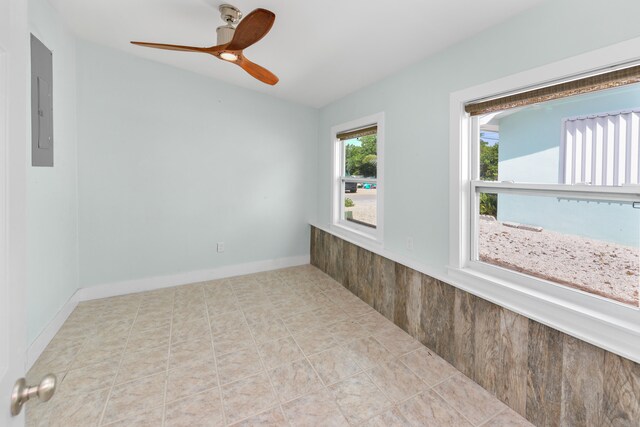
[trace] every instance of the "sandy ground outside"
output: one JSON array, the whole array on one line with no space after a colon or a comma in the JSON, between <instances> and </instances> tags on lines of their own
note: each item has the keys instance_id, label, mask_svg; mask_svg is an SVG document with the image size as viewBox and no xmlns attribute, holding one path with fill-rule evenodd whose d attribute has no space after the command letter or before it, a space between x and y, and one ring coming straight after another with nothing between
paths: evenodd
<instances>
[{"instance_id":1,"label":"sandy ground outside","mask_svg":"<svg viewBox=\"0 0 640 427\"><path fill-rule=\"evenodd\" d=\"M349 208L345 208L345 211L351 211L354 219L369 224L377 224L377 211L376 207L377 199L377 189L368 189L358 188L356 193L346 193L344 198L349 198L354 202L354 206Z\"/></svg>"},{"instance_id":2,"label":"sandy ground outside","mask_svg":"<svg viewBox=\"0 0 640 427\"><path fill-rule=\"evenodd\" d=\"M635 306L639 306L640 268L640 249L592 239L545 230L538 232L508 227L495 220L480 219L479 252L481 261L524 273Z\"/></svg>"}]
</instances>

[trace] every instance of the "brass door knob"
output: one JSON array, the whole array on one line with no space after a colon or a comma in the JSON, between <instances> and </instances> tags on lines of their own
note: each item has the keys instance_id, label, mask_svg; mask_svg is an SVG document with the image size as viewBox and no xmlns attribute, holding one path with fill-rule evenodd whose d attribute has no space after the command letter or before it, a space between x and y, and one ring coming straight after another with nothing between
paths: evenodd
<instances>
[{"instance_id":1,"label":"brass door knob","mask_svg":"<svg viewBox=\"0 0 640 427\"><path fill-rule=\"evenodd\" d=\"M21 411L23 405L32 398L36 396L43 402L50 400L54 393L57 385L57 380L56 376L52 374L48 374L43 377L39 385L33 386L27 386L25 378L21 378L15 383L11 397L11 412L12 416L18 415Z\"/></svg>"}]
</instances>

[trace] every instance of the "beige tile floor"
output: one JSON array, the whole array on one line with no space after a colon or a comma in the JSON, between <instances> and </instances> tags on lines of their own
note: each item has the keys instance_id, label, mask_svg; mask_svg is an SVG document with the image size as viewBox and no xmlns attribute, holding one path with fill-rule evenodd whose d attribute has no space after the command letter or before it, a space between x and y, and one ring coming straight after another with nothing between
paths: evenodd
<instances>
[{"instance_id":1,"label":"beige tile floor","mask_svg":"<svg viewBox=\"0 0 640 427\"><path fill-rule=\"evenodd\" d=\"M49 403L29 403L26 409L28 426L190 426L256 425L327 426L357 425L370 426L530 426L521 417L323 273L311 266L306 266L86 302L78 306L28 374L32 383L48 372L56 373L61 385Z\"/></svg>"}]
</instances>

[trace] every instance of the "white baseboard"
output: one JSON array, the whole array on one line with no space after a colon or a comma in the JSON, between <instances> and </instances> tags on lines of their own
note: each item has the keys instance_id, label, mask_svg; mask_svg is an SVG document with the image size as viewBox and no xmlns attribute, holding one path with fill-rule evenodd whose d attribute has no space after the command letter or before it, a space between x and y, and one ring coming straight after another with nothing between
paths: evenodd
<instances>
[{"instance_id":1,"label":"white baseboard","mask_svg":"<svg viewBox=\"0 0 640 427\"><path fill-rule=\"evenodd\" d=\"M26 368L25 372L28 372L50 342L76 307L79 301L78 297L79 293L78 289L62 307L56 314L52 320L48 323L44 329L36 338L27 349L26 362Z\"/></svg>"},{"instance_id":2,"label":"white baseboard","mask_svg":"<svg viewBox=\"0 0 640 427\"><path fill-rule=\"evenodd\" d=\"M261 272L309 264L310 260L309 255L291 257L225 266L213 269L180 273L172 275L154 277L102 284L78 289L29 347L27 351L27 372L32 366L75 308L79 302L134 293L211 280Z\"/></svg>"},{"instance_id":3,"label":"white baseboard","mask_svg":"<svg viewBox=\"0 0 640 427\"><path fill-rule=\"evenodd\" d=\"M78 301L84 301L128 294L205 281L241 275L261 272L308 264L310 260L310 255L299 256L225 266L213 269L187 272L171 275L161 276L110 283L81 288L78 292Z\"/></svg>"}]
</instances>

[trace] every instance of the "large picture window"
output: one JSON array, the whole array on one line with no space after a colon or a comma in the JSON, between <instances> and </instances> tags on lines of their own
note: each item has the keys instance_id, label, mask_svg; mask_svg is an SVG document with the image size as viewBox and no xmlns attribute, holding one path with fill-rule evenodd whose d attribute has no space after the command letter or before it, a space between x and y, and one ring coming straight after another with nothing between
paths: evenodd
<instances>
[{"instance_id":1,"label":"large picture window","mask_svg":"<svg viewBox=\"0 0 640 427\"><path fill-rule=\"evenodd\" d=\"M383 134L382 113L336 127L332 131L332 136L334 140L334 193L333 197L334 213L334 224L374 239L381 240L382 214L382 152Z\"/></svg>"},{"instance_id":2,"label":"large picture window","mask_svg":"<svg viewBox=\"0 0 640 427\"><path fill-rule=\"evenodd\" d=\"M472 198L470 206L474 220L471 237L471 261L479 262L634 306L640 307L640 203L638 177L640 124L636 112L640 107L640 83L564 97L556 97L529 105L520 105L475 115L471 140L479 154L472 166ZM601 110L612 107L623 113L599 114ZM557 183L558 169L562 180Z\"/></svg>"},{"instance_id":3,"label":"large picture window","mask_svg":"<svg viewBox=\"0 0 640 427\"><path fill-rule=\"evenodd\" d=\"M640 120L640 62L624 55L640 47L639 39L562 61L451 93L451 200L450 245L448 276L460 287L538 321L637 361L640 357Z\"/></svg>"}]
</instances>

